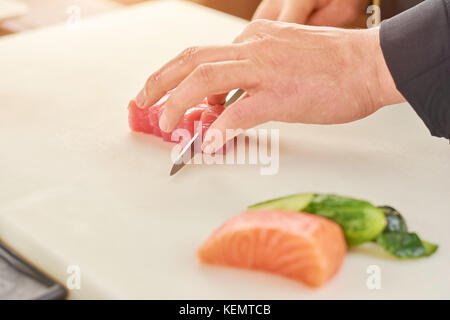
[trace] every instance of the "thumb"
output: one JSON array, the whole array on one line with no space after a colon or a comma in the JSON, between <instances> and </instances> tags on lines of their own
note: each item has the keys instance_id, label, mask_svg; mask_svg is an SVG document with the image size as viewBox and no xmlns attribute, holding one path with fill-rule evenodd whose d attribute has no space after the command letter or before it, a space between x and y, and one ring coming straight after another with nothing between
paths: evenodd
<instances>
[{"instance_id":1,"label":"thumb","mask_svg":"<svg viewBox=\"0 0 450 320\"><path fill-rule=\"evenodd\" d=\"M289 22L293 23L306 24L306 23L313 12L315 8L316 0L293 0L287 1L282 9L280 14L277 20L284 22Z\"/></svg>"},{"instance_id":2,"label":"thumb","mask_svg":"<svg viewBox=\"0 0 450 320\"><path fill-rule=\"evenodd\" d=\"M353 21L357 16L359 12L357 7L351 4L347 4L346 6L342 6L342 3L338 2L333 2L328 5L318 10L309 17L307 23L311 25L322 26L328 26L343 27L347 25Z\"/></svg>"},{"instance_id":3,"label":"thumb","mask_svg":"<svg viewBox=\"0 0 450 320\"><path fill-rule=\"evenodd\" d=\"M263 112L260 101L257 96L248 96L228 106L225 110L213 123L206 133L202 146L202 150L206 153L213 153L220 149L226 142L232 139L240 133L239 129L245 130L270 120L267 112ZM218 134L222 139L214 139Z\"/></svg>"},{"instance_id":4,"label":"thumb","mask_svg":"<svg viewBox=\"0 0 450 320\"><path fill-rule=\"evenodd\" d=\"M254 14L251 20L260 19L276 20L280 13L283 1L284 0L263 0L258 7Z\"/></svg>"}]
</instances>

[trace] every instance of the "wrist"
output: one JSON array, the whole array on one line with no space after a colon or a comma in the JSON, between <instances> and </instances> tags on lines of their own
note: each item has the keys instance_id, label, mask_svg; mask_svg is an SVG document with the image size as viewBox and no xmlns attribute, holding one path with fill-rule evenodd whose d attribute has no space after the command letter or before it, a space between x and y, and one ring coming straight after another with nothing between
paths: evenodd
<instances>
[{"instance_id":1,"label":"wrist","mask_svg":"<svg viewBox=\"0 0 450 320\"><path fill-rule=\"evenodd\" d=\"M405 101L405 99L401 93L397 90L396 85L389 69L386 63L380 42L380 28L378 27L367 30L369 45L371 48L371 57L373 61L373 76L374 83L371 94L375 105L376 110L389 105L400 103Z\"/></svg>"}]
</instances>

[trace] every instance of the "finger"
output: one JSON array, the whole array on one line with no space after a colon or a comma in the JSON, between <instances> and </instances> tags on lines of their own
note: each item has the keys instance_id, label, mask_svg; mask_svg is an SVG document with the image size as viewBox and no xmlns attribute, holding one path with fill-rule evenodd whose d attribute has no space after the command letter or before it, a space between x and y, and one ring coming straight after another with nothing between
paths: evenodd
<instances>
[{"instance_id":1,"label":"finger","mask_svg":"<svg viewBox=\"0 0 450 320\"><path fill-rule=\"evenodd\" d=\"M248 96L234 103L225 110L213 123L206 133L202 146L202 150L206 153L213 153L220 149L225 143L233 138L239 133L239 129L245 130L268 121L270 120L270 115L262 106L263 100L257 95L253 96ZM222 138L221 141L215 141L214 136L219 132Z\"/></svg>"},{"instance_id":2,"label":"finger","mask_svg":"<svg viewBox=\"0 0 450 320\"><path fill-rule=\"evenodd\" d=\"M242 55L241 45L231 44L233 45L220 46L198 47L191 47L185 50L154 73L147 80L143 90L139 93L136 99L140 107L147 107L155 103L170 90L174 88L200 64L228 60L239 60Z\"/></svg>"},{"instance_id":3,"label":"finger","mask_svg":"<svg viewBox=\"0 0 450 320\"><path fill-rule=\"evenodd\" d=\"M315 6L315 1L309 0L293 0L286 2L284 7L283 7L277 20L285 22L291 22L295 23L304 24L307 22L308 18L314 10Z\"/></svg>"},{"instance_id":4,"label":"finger","mask_svg":"<svg viewBox=\"0 0 450 320\"><path fill-rule=\"evenodd\" d=\"M271 22L271 21L263 19L259 19L253 21L246 26L242 33L237 36L234 40L233 43L237 44L243 42L244 42L260 34L269 33L270 33L271 29L270 30Z\"/></svg>"},{"instance_id":5,"label":"finger","mask_svg":"<svg viewBox=\"0 0 450 320\"><path fill-rule=\"evenodd\" d=\"M260 4L254 14L252 20L259 19L263 19L276 20L279 15L281 11L283 0L265 0L260 3Z\"/></svg>"},{"instance_id":6,"label":"finger","mask_svg":"<svg viewBox=\"0 0 450 320\"><path fill-rule=\"evenodd\" d=\"M309 25L324 26L329 26L342 27L347 25L353 21L357 16L359 12L359 8L352 5L349 5L344 7L338 2L333 2L323 8L318 10L312 14L309 18L307 22Z\"/></svg>"},{"instance_id":7,"label":"finger","mask_svg":"<svg viewBox=\"0 0 450 320\"><path fill-rule=\"evenodd\" d=\"M137 95L135 100L136 100L137 107L138 106L143 106L145 103L145 96L144 89L142 88Z\"/></svg>"},{"instance_id":8,"label":"finger","mask_svg":"<svg viewBox=\"0 0 450 320\"><path fill-rule=\"evenodd\" d=\"M168 132L174 129L187 109L199 102L206 96L226 92L236 88L241 88L248 91L258 84L257 70L249 61L242 60L238 61L232 61L209 63L198 66L191 74L180 83L176 89L170 96L165 104L165 108L159 123L161 130Z\"/></svg>"},{"instance_id":9,"label":"finger","mask_svg":"<svg viewBox=\"0 0 450 320\"><path fill-rule=\"evenodd\" d=\"M222 93L224 94L211 95L207 97L208 103L212 105L220 104L220 105L224 104L228 95L228 93Z\"/></svg>"}]
</instances>

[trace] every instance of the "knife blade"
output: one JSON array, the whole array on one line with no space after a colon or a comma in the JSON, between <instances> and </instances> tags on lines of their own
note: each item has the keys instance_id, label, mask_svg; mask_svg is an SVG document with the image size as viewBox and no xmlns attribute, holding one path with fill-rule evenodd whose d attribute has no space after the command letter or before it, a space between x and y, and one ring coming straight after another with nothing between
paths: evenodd
<instances>
[{"instance_id":1,"label":"knife blade","mask_svg":"<svg viewBox=\"0 0 450 320\"><path fill-rule=\"evenodd\" d=\"M189 160L190 160L195 156L194 147L196 143L202 139L202 137L198 131L182 150L175 160L170 172L170 176L172 176L182 169L188 161L181 161L185 159L186 155L190 153ZM226 107L237 101L246 91L239 89L224 103L224 107Z\"/></svg>"}]
</instances>

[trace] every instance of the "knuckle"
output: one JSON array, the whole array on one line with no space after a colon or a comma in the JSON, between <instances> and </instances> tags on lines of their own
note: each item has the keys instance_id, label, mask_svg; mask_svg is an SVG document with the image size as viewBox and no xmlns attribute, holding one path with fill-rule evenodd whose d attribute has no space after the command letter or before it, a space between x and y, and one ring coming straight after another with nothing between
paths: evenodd
<instances>
[{"instance_id":1,"label":"knuckle","mask_svg":"<svg viewBox=\"0 0 450 320\"><path fill-rule=\"evenodd\" d=\"M181 64L190 63L194 63L195 60L198 54L200 48L197 46L191 46L193 47L189 47L183 50L179 56L179 63Z\"/></svg>"},{"instance_id":2,"label":"knuckle","mask_svg":"<svg viewBox=\"0 0 450 320\"><path fill-rule=\"evenodd\" d=\"M146 95L149 95L149 92L150 88L158 88L159 84L159 82L161 79L162 72L161 71L157 71L151 75L150 76L147 80L144 86L144 91Z\"/></svg>"},{"instance_id":3,"label":"knuckle","mask_svg":"<svg viewBox=\"0 0 450 320\"><path fill-rule=\"evenodd\" d=\"M250 30L259 30L263 28L269 23L268 20L262 19L256 19L249 23L248 28Z\"/></svg>"},{"instance_id":4,"label":"knuckle","mask_svg":"<svg viewBox=\"0 0 450 320\"><path fill-rule=\"evenodd\" d=\"M249 51L248 42L242 42L244 43L239 43L235 44L236 48L234 60L244 60L247 58Z\"/></svg>"},{"instance_id":5,"label":"knuckle","mask_svg":"<svg viewBox=\"0 0 450 320\"><path fill-rule=\"evenodd\" d=\"M269 41L271 36L266 33L261 32L257 32L254 36L255 40L256 40L260 43L265 43Z\"/></svg>"},{"instance_id":6,"label":"knuckle","mask_svg":"<svg viewBox=\"0 0 450 320\"><path fill-rule=\"evenodd\" d=\"M249 55L254 58L256 56L254 55L259 56L268 50L272 45L272 43L274 39L268 34L260 32L259 32L254 35L253 40L248 43L248 47L247 50L249 50Z\"/></svg>"},{"instance_id":7,"label":"knuckle","mask_svg":"<svg viewBox=\"0 0 450 320\"><path fill-rule=\"evenodd\" d=\"M211 82L213 79L213 68L211 64L203 64L196 68L196 75L201 82L206 83Z\"/></svg>"},{"instance_id":8,"label":"knuckle","mask_svg":"<svg viewBox=\"0 0 450 320\"><path fill-rule=\"evenodd\" d=\"M151 83L152 85L158 82L161 78L161 71L156 71L149 77L146 83L146 87L148 87Z\"/></svg>"}]
</instances>

